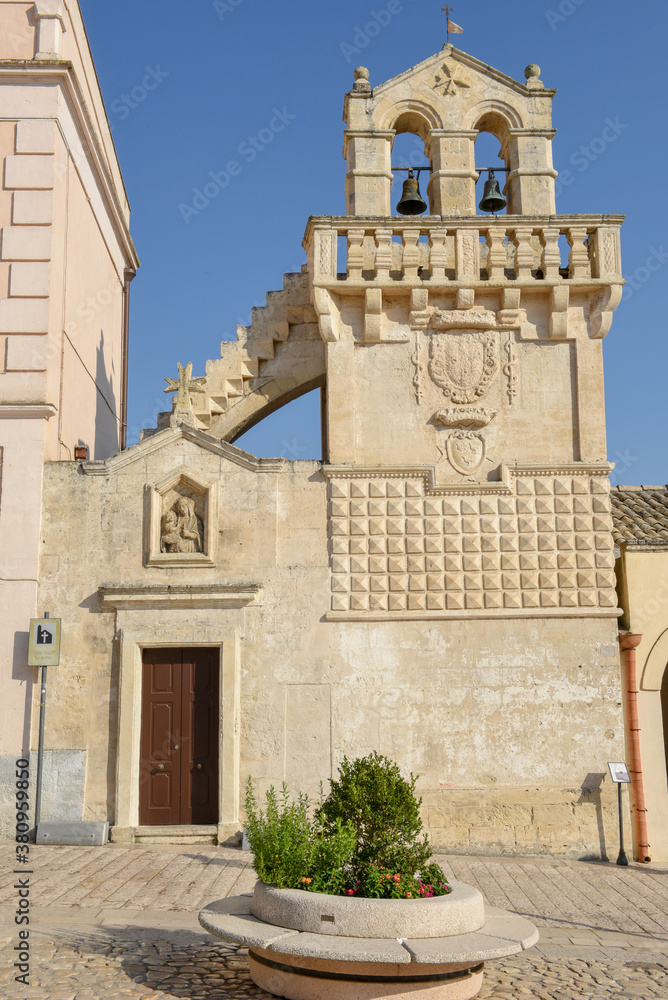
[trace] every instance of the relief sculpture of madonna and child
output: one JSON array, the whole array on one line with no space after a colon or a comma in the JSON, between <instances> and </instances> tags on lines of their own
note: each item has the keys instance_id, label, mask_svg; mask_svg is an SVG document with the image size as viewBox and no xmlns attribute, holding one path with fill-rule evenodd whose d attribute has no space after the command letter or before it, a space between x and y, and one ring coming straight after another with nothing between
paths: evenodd
<instances>
[{"instance_id":1,"label":"relief sculpture of madonna and child","mask_svg":"<svg viewBox=\"0 0 668 1000\"><path fill-rule=\"evenodd\" d=\"M203 521L196 513L194 500L189 497L178 497L171 507L166 510L162 517L161 528L161 553L203 553Z\"/></svg>"}]
</instances>

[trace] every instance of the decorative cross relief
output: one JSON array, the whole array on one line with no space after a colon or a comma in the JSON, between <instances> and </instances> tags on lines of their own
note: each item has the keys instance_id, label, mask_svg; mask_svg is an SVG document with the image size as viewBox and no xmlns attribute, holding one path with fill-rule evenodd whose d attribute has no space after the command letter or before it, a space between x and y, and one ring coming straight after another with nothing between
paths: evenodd
<instances>
[{"instance_id":1,"label":"decorative cross relief","mask_svg":"<svg viewBox=\"0 0 668 1000\"><path fill-rule=\"evenodd\" d=\"M174 407L175 411L180 411L193 413L193 409L191 393L196 392L204 392L203 387L207 381L205 377L192 377L193 364L189 362L185 368L178 362L178 367L179 375L178 379L164 378L168 385L163 391L167 393L177 392L176 402Z\"/></svg>"},{"instance_id":2,"label":"decorative cross relief","mask_svg":"<svg viewBox=\"0 0 668 1000\"><path fill-rule=\"evenodd\" d=\"M442 96L456 96L463 90L469 89L471 85L464 76L460 68L453 64L446 61L442 65L436 74L434 82L430 85L434 91Z\"/></svg>"}]
</instances>

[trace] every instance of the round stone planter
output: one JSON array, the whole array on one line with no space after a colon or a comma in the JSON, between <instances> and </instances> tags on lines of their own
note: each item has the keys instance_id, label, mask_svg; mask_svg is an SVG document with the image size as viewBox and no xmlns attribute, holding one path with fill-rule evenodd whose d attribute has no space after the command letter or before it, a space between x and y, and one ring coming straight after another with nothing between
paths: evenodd
<instances>
[{"instance_id":1,"label":"round stone planter","mask_svg":"<svg viewBox=\"0 0 668 1000\"><path fill-rule=\"evenodd\" d=\"M210 904L199 913L200 924L216 937L248 947L251 977L257 985L273 995L291 1000L378 1000L385 997L401 1000L419 992L420 1000L471 1000L482 988L484 960L512 955L535 945L539 932L527 919L486 905L478 889L451 880L452 892L446 896L411 900L376 900L281 889L258 882L252 895L230 897Z\"/></svg>"}]
</instances>

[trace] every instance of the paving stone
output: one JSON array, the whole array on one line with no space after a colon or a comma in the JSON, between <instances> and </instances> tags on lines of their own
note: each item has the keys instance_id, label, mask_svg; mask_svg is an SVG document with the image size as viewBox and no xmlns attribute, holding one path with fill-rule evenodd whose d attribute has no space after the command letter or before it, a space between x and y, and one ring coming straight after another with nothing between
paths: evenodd
<instances>
[{"instance_id":1,"label":"paving stone","mask_svg":"<svg viewBox=\"0 0 668 1000\"><path fill-rule=\"evenodd\" d=\"M34 1000L242 1000L268 997L252 983L248 970L248 949L216 941L196 924L198 909L216 899L251 892L255 879L250 855L229 849L139 847L75 848L31 846L33 900L31 987L18 990L10 971L14 943L12 880L1 873L10 870L13 844L0 844L0 877L0 998ZM451 876L478 886L491 904L522 914L541 928L541 942L525 954L488 962L481 1000L653 1000L668 997L668 895L665 891L666 869L632 866L622 871L610 866L556 860L437 857Z\"/></svg>"}]
</instances>

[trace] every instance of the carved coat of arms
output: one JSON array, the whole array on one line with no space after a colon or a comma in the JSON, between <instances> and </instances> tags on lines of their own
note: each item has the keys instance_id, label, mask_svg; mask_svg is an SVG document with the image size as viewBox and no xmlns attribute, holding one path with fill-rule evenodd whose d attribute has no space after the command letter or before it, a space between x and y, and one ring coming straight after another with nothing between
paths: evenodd
<instances>
[{"instance_id":1,"label":"carved coat of arms","mask_svg":"<svg viewBox=\"0 0 668 1000\"><path fill-rule=\"evenodd\" d=\"M430 339L430 353L429 372L432 379L442 390L445 396L457 404L469 404L475 402L489 387L499 371L498 348L495 333L491 331L451 331L433 334Z\"/></svg>"}]
</instances>

